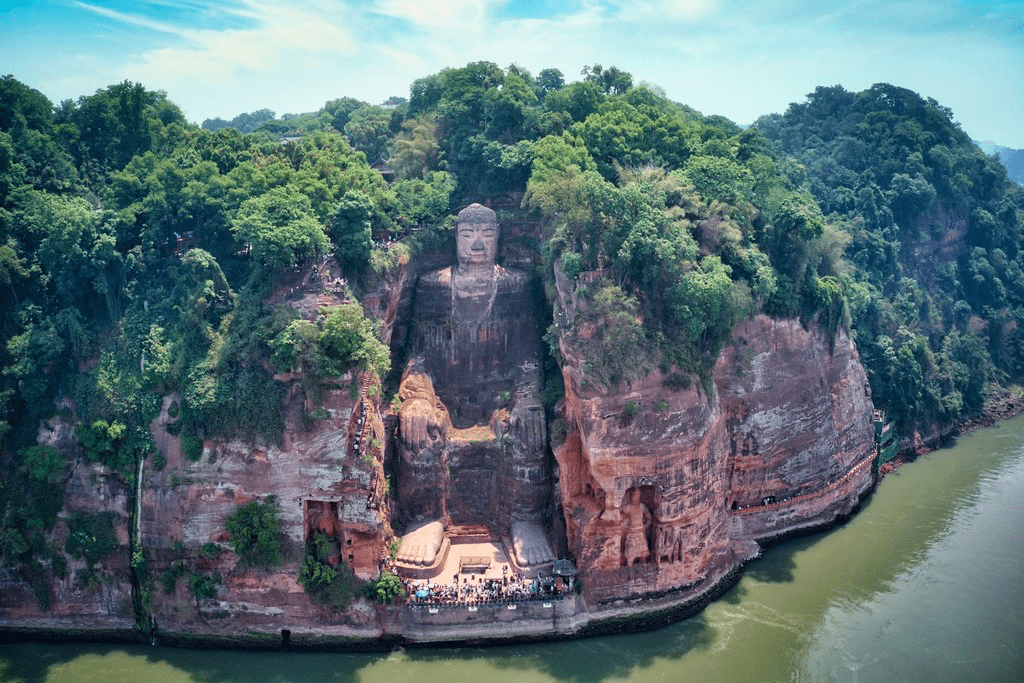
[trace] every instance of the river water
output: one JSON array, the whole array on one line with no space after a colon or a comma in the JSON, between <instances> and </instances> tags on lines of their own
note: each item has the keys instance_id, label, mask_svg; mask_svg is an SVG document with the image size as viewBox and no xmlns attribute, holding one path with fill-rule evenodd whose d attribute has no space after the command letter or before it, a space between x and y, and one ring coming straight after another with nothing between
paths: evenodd
<instances>
[{"instance_id":1,"label":"river water","mask_svg":"<svg viewBox=\"0 0 1024 683\"><path fill-rule=\"evenodd\" d=\"M55 682L250 683L333 682L496 683L500 681L566 681L577 683L632 681L868 681L983 682L1024 681L1024 420L1022 416L962 437L953 447L932 453L888 476L851 522L831 531L769 548L730 592L695 618L655 632L532 646L447 650L414 650L376 655L194 651L155 647L20 644L0 646L0 682Z\"/></svg>"}]
</instances>

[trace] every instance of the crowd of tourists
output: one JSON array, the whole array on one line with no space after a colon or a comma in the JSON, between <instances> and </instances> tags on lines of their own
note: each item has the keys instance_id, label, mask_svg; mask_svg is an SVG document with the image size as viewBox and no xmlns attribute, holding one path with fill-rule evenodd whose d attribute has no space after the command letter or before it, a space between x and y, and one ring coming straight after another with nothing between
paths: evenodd
<instances>
[{"instance_id":1,"label":"crowd of tourists","mask_svg":"<svg viewBox=\"0 0 1024 683\"><path fill-rule=\"evenodd\" d=\"M472 574L455 574L452 583L437 584L431 581L403 579L409 603L412 607L428 608L466 606L470 607L507 604L535 600L548 600L561 598L563 588L569 588L552 577L524 578L518 575L506 576L500 579L488 578Z\"/></svg>"}]
</instances>

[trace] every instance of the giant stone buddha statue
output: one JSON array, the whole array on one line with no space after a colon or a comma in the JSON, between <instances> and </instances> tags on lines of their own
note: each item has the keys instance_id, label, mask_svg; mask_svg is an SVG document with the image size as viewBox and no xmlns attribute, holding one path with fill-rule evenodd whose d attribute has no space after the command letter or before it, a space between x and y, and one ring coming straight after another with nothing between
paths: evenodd
<instances>
[{"instance_id":1,"label":"giant stone buddha statue","mask_svg":"<svg viewBox=\"0 0 1024 683\"><path fill-rule=\"evenodd\" d=\"M397 440L399 515L407 525L398 560L422 566L433 563L446 529L451 525L483 525L511 540L517 565L525 568L554 560L544 526L551 516L551 476L545 449L546 438L543 407L541 402L540 329L535 309L536 295L528 274L496 265L499 230L495 212L476 203L459 212L457 228L457 264L422 276L416 289L410 345L412 353L398 392L402 402Z\"/></svg>"}]
</instances>

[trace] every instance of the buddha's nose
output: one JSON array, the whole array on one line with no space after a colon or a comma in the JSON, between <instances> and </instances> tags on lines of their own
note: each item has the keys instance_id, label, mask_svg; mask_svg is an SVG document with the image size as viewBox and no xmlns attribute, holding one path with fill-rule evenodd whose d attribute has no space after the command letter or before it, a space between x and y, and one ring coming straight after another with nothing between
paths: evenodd
<instances>
[{"instance_id":1,"label":"buddha's nose","mask_svg":"<svg viewBox=\"0 0 1024 683\"><path fill-rule=\"evenodd\" d=\"M478 235L472 245L472 249L475 251L480 250L485 250L485 246L480 237Z\"/></svg>"}]
</instances>

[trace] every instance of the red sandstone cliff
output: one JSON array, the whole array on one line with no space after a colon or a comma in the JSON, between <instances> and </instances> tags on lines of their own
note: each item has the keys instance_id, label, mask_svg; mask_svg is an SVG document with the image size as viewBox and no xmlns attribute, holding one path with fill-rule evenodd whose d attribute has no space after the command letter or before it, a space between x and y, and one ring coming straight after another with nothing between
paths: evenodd
<instances>
[{"instance_id":1,"label":"red sandstone cliff","mask_svg":"<svg viewBox=\"0 0 1024 683\"><path fill-rule=\"evenodd\" d=\"M57 522L47 539L53 549L61 552L69 535L68 518L79 513L114 513L113 524L119 547L95 565L94 579L84 584L79 578L87 563L65 554L68 569L63 577L57 576L47 561L47 575L52 578L51 588L52 606L48 611L42 610L28 583L14 570L0 568L0 625L59 629L130 628L135 624L129 575L129 490L104 466L85 462L74 434L74 424L62 417L54 417L40 427L38 443L52 446L69 456L71 468L65 494L64 505Z\"/></svg>"},{"instance_id":2,"label":"red sandstone cliff","mask_svg":"<svg viewBox=\"0 0 1024 683\"><path fill-rule=\"evenodd\" d=\"M564 368L566 434L554 448L559 471L555 494L564 512L565 544L579 566L589 607L610 610L622 599L663 594L685 599L710 589L736 565L758 554L758 540L825 523L851 511L872 482L873 430L866 379L852 341L842 332L831 342L819 326L761 316L737 325L732 342L716 359L710 398L698 382L681 389L657 371L630 385L597 390L584 385L583 360L570 357ZM385 621L362 600L343 614L313 605L295 579L304 541L314 528L327 531L341 540L342 558L362 577L374 576L391 531L380 448L387 439L376 401L366 400L365 385L354 398L345 380L323 390L325 417L310 424L303 417L311 412L296 378L279 377L289 384L286 436L279 446L254 447L241 441L207 443L200 461L183 460L177 438L167 432L171 395L151 430L167 465L158 473L148 459L143 474L140 528L142 544L150 550L153 577L184 557L195 569L224 575L216 600L205 601L201 618L181 580L175 595L154 597L151 608L158 625L165 630L221 634L248 630L371 636L404 627ZM40 614L26 585L0 575L0 616L3 622L59 626L61 618L86 627L127 627L132 623L126 548L103 565L112 580L97 593L78 593L69 579L57 585L54 614ZM287 543L285 564L272 570L246 570L229 550L217 558L203 556L199 548L210 541L226 546L225 519L240 503L275 494ZM69 487L66 511L112 509L119 512L119 533L127 545L129 493L112 478L79 461ZM384 317L386 337L394 328L409 285L403 271L366 305ZM50 439L63 449L76 447L69 426L57 425ZM325 302L300 300L300 310L314 311Z\"/></svg>"},{"instance_id":3,"label":"red sandstone cliff","mask_svg":"<svg viewBox=\"0 0 1024 683\"><path fill-rule=\"evenodd\" d=\"M164 630L222 633L283 629L341 635L372 635L379 632L375 612L363 601L345 613L312 604L296 577L307 540L318 529L337 539L341 549L339 558L361 579L375 578L390 535L382 446L386 439L377 404L368 394L368 376L353 372L320 387L320 402L312 405L295 376L276 376L289 387L283 408L287 426L281 444L254 445L241 440L206 442L202 456L196 463L182 457L177 438L167 434L168 408L174 397L167 397L160 417L151 428L167 463L162 472L152 471L147 461L142 492L140 532L143 546L152 549L152 572L159 573L181 560L202 571L220 573L224 579L215 599L206 601L199 616L182 580L173 596L162 595L152 603L154 620ZM216 558L204 557L200 547L211 542L226 548L229 537L224 521L240 505L272 495L276 497L285 545L285 563L269 569L246 569L229 549ZM318 291L290 303L304 315L313 316L321 306L340 303L339 298ZM307 417L317 409L319 419Z\"/></svg>"},{"instance_id":4,"label":"red sandstone cliff","mask_svg":"<svg viewBox=\"0 0 1024 683\"><path fill-rule=\"evenodd\" d=\"M677 591L697 593L710 587L737 564L758 554L757 540L828 522L850 512L873 482L874 430L865 374L850 338L841 331L832 344L819 325L805 330L797 320L775 320L762 315L736 326L732 342L716 359L711 397L696 382L688 388L674 388L658 370L630 385L596 389L586 386L583 365L564 344L567 435L555 448L569 549L576 557L588 598L598 604L635 596Z\"/></svg>"}]
</instances>

